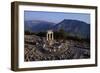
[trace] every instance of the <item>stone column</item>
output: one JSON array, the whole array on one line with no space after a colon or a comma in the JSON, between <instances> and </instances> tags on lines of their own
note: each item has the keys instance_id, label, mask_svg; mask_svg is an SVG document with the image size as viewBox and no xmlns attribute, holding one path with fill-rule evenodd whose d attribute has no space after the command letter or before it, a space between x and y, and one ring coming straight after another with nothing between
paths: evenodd
<instances>
[{"instance_id":1,"label":"stone column","mask_svg":"<svg viewBox=\"0 0 100 73\"><path fill-rule=\"evenodd\" d=\"M47 40L49 40L49 33L47 33Z\"/></svg>"},{"instance_id":2,"label":"stone column","mask_svg":"<svg viewBox=\"0 0 100 73\"><path fill-rule=\"evenodd\" d=\"M52 41L54 39L53 35L53 31L52 34Z\"/></svg>"},{"instance_id":3,"label":"stone column","mask_svg":"<svg viewBox=\"0 0 100 73\"><path fill-rule=\"evenodd\" d=\"M53 33L52 31L48 31L47 34L47 41L49 41L54 40Z\"/></svg>"}]
</instances>

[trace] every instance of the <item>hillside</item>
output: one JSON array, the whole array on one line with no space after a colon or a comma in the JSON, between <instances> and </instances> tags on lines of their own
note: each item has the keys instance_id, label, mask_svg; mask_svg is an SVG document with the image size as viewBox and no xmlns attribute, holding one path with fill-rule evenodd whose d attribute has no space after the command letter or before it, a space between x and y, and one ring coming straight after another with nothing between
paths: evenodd
<instances>
[{"instance_id":1,"label":"hillside","mask_svg":"<svg viewBox=\"0 0 100 73\"><path fill-rule=\"evenodd\" d=\"M90 24L88 24L82 21L77 20L65 19L59 23L56 24L51 22L41 21L37 20L29 21L25 21L25 25L24 28L25 26L25 31L36 32L36 33L39 32L47 32L47 30L52 29L54 31L60 31L58 30L62 29L67 33L69 33L69 35L74 37L75 36L79 36L83 38L89 38L90 36Z\"/></svg>"}]
</instances>

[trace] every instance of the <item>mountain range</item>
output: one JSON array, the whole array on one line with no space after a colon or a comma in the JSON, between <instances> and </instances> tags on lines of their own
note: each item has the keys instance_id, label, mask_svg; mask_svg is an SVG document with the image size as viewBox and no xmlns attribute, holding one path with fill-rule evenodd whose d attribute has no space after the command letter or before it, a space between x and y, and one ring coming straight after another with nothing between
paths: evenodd
<instances>
[{"instance_id":1,"label":"mountain range","mask_svg":"<svg viewBox=\"0 0 100 73\"><path fill-rule=\"evenodd\" d=\"M58 23L54 23L45 21L35 20L30 20L24 21L24 25L25 31L38 32L45 32L50 29L52 29L54 31L60 31L58 30L62 29L67 32L71 34L69 35L76 36L74 35L79 35L86 38L89 37L90 37L90 24L87 23L82 21L77 20L65 19L64 20Z\"/></svg>"}]
</instances>

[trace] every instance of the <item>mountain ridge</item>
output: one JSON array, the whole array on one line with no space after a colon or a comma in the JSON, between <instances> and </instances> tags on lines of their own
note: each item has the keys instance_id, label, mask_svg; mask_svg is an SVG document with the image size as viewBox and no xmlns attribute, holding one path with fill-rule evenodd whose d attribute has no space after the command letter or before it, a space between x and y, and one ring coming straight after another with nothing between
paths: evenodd
<instances>
[{"instance_id":1,"label":"mountain ridge","mask_svg":"<svg viewBox=\"0 0 100 73\"><path fill-rule=\"evenodd\" d=\"M54 31L59 31L60 29L64 29L64 31L65 31L72 34L73 36L78 35L80 35L84 37L90 37L90 24L87 23L82 21L69 19L64 19L64 20L56 24L51 22L41 21L33 20L35 21L29 21L29 24L28 21L25 21L25 27L24 25L26 31L27 30L33 32L46 32L47 30L52 29Z\"/></svg>"}]
</instances>

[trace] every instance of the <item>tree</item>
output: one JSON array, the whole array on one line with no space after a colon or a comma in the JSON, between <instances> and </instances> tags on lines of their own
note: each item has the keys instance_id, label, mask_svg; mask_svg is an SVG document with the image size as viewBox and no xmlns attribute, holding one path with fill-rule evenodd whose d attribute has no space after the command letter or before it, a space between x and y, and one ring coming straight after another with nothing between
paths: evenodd
<instances>
[{"instance_id":1,"label":"tree","mask_svg":"<svg viewBox=\"0 0 100 73\"><path fill-rule=\"evenodd\" d=\"M25 35L30 35L31 33L29 31L25 31Z\"/></svg>"},{"instance_id":2,"label":"tree","mask_svg":"<svg viewBox=\"0 0 100 73\"><path fill-rule=\"evenodd\" d=\"M41 32L37 33L37 36L44 37L46 37L46 32Z\"/></svg>"},{"instance_id":3,"label":"tree","mask_svg":"<svg viewBox=\"0 0 100 73\"><path fill-rule=\"evenodd\" d=\"M61 40L62 38L65 39L66 37L66 33L62 27L59 31L60 37Z\"/></svg>"}]
</instances>

